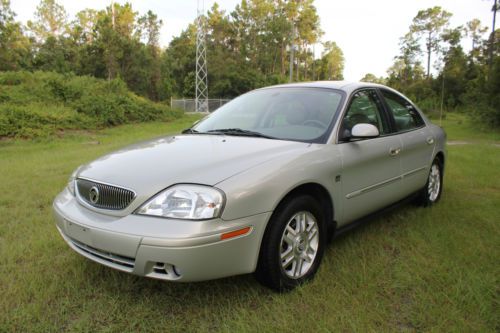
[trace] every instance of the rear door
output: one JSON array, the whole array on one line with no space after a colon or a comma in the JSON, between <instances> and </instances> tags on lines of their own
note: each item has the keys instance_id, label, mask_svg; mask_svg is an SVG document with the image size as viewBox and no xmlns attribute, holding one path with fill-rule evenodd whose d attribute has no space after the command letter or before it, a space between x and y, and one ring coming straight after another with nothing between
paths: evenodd
<instances>
[{"instance_id":1,"label":"rear door","mask_svg":"<svg viewBox=\"0 0 500 333\"><path fill-rule=\"evenodd\" d=\"M435 144L435 139L418 112L412 103L400 95L385 89L380 89L381 93L385 102L394 129L402 143L400 156L401 160L402 184L402 191L408 195L422 188L426 183Z\"/></svg>"},{"instance_id":2,"label":"rear door","mask_svg":"<svg viewBox=\"0 0 500 333\"><path fill-rule=\"evenodd\" d=\"M401 195L398 189L401 187L400 162L401 141L397 135L391 135L390 121L385 112L381 101L375 89L364 89L356 92L352 95L346 111L343 116L338 135L338 145L342 158L341 186L342 190L343 212L342 224L347 223L377 210L398 200ZM380 136L375 138L352 141L342 139L344 131L348 133L357 123L371 123L379 129Z\"/></svg>"}]
</instances>

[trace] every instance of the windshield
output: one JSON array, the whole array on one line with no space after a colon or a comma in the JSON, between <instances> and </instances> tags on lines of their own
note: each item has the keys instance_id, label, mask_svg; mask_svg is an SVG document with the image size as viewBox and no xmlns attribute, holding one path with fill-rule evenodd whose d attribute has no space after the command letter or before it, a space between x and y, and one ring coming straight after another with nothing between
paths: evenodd
<instances>
[{"instance_id":1,"label":"windshield","mask_svg":"<svg viewBox=\"0 0 500 333\"><path fill-rule=\"evenodd\" d=\"M221 107L215 112L193 127L194 131L226 134L228 133L236 135L245 131L271 138L309 142L325 142L328 134L332 120L339 106L342 96L341 92L331 89L309 88L270 88L255 91L242 95Z\"/></svg>"}]
</instances>

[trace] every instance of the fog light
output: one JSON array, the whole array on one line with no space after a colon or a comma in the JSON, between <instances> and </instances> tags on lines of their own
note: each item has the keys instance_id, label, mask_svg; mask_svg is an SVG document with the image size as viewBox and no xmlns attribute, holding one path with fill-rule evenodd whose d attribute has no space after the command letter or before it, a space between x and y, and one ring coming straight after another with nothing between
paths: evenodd
<instances>
[{"instance_id":1,"label":"fog light","mask_svg":"<svg viewBox=\"0 0 500 333\"><path fill-rule=\"evenodd\" d=\"M156 262L156 263L153 268L154 273L170 276L168 277L172 278L177 278L181 276L180 270L174 265L168 263Z\"/></svg>"}]
</instances>

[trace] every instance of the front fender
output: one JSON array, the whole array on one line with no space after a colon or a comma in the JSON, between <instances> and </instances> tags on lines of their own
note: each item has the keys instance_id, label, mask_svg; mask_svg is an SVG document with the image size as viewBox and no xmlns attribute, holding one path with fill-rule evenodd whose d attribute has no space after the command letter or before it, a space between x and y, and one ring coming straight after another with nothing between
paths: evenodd
<instances>
[{"instance_id":1,"label":"front fender","mask_svg":"<svg viewBox=\"0 0 500 333\"><path fill-rule=\"evenodd\" d=\"M222 216L222 220L231 220L266 212L272 212L289 192L301 185L308 183L316 183L324 187L329 193L333 201L334 212L341 215L341 208L334 204L340 202L340 186L335 186L335 179L341 169L341 157L335 145L314 145L310 146L305 152L291 154L275 159L266 162L220 182L216 186L225 192L227 201Z\"/></svg>"}]
</instances>

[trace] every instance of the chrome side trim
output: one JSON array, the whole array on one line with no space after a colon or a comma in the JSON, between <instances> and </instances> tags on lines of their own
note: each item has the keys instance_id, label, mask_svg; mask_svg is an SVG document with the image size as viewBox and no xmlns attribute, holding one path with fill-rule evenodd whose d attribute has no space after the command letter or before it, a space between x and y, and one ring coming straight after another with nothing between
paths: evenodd
<instances>
[{"instance_id":1,"label":"chrome side trim","mask_svg":"<svg viewBox=\"0 0 500 333\"><path fill-rule=\"evenodd\" d=\"M350 193L346 195L346 198L349 199L360 195L377 189L382 187L399 180L402 179L402 176L396 176L398 177L391 178L382 182L375 184L359 190Z\"/></svg>"},{"instance_id":2,"label":"chrome side trim","mask_svg":"<svg viewBox=\"0 0 500 333\"><path fill-rule=\"evenodd\" d=\"M390 184L398 180L400 180L406 177L408 177L418 172L423 171L427 169L427 165L407 172L401 175L384 181L367 187L350 193L346 195L346 199L350 199L360 195L377 189Z\"/></svg>"},{"instance_id":3,"label":"chrome side trim","mask_svg":"<svg viewBox=\"0 0 500 333\"><path fill-rule=\"evenodd\" d=\"M412 175L421 171L423 171L427 169L428 168L427 166L423 166L423 167L418 168L407 172L402 175L402 178L404 178Z\"/></svg>"}]
</instances>

